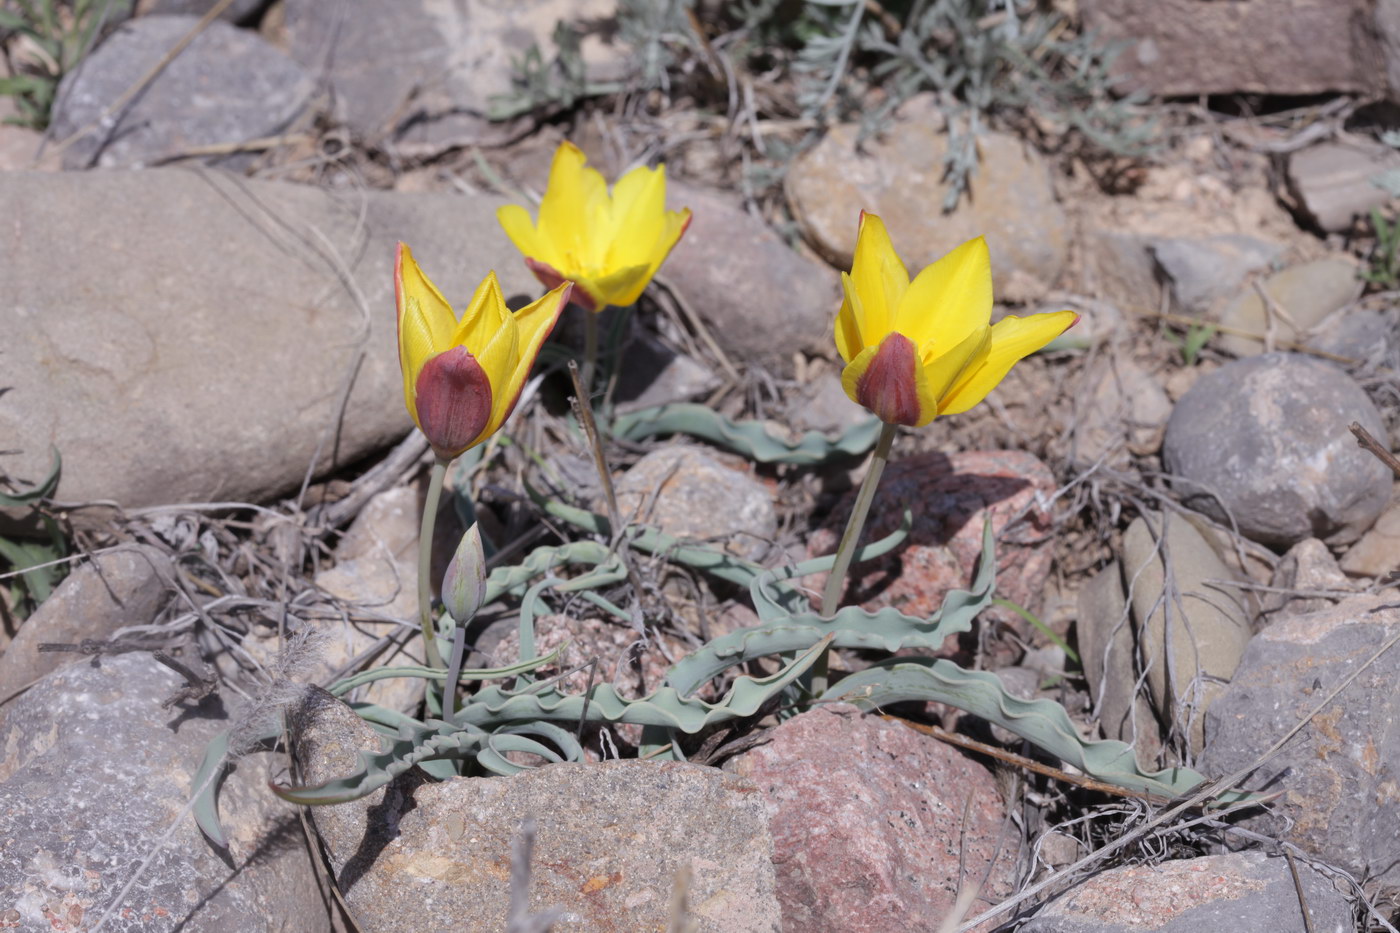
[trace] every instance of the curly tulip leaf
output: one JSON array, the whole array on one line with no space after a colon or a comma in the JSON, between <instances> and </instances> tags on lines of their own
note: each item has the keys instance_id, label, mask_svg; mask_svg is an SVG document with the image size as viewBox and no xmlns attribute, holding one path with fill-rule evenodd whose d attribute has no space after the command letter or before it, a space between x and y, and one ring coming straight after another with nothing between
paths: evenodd
<instances>
[{"instance_id":1,"label":"curly tulip leaf","mask_svg":"<svg viewBox=\"0 0 1400 933\"><path fill-rule=\"evenodd\" d=\"M633 442L662 434L684 434L702 439L737 452L757 462L816 465L841 457L856 457L868 452L874 445L880 430L880 421L872 418L850 428L834 439L815 431L808 431L794 442L775 436L761 421L734 422L706 406L688 403L675 403L620 416L612 424L613 436Z\"/></svg>"}]
</instances>

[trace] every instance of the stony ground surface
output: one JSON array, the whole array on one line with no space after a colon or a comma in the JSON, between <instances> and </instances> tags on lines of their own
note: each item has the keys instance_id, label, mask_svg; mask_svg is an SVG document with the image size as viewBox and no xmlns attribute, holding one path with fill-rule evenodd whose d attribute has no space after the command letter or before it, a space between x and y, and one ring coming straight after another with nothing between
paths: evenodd
<instances>
[{"instance_id":1,"label":"stony ground surface","mask_svg":"<svg viewBox=\"0 0 1400 933\"><path fill-rule=\"evenodd\" d=\"M793 35L768 32L705 0L660 26L624 2L238 1L201 27L210 0L143 0L101 29L83 66L63 76L48 130L27 127L13 96L0 103L0 493L17 494L63 464L46 500L0 512L0 930L343 930L524 929L553 915L558 929L861 930L913 929L1380 931L1399 921L1396 665L1400 500L1388 453L1400 429L1400 271L1394 229L1400 6L1359 0L1202 4L1187 0L1081 0L1045 46L1089 28L1126 43L1114 70L1157 122L1151 150L1115 156L1046 111L1002 104L976 136L977 171L958 188L963 113L927 91L893 107L870 52L853 57L842 94L809 114L791 65ZM366 667L418 664L416 542L429 455L403 410L391 292L393 244L404 240L456 307L491 269L516 307L540 290L495 221L496 207L537 197L564 138L613 179L632 164L666 162L670 207L690 206L695 220L633 313L607 312L602 412L695 401L793 442L805 431L861 432L864 415L842 392L831 330L862 210L880 213L912 272L973 235L988 237L1000 316L1071 307L1079 325L1014 371L982 406L897 437L868 532L883 537L913 513L907 541L852 573L845 601L926 617L976 573L984 522L996 536L998 605L931 654L998 674L1009 695L1062 703L1079 736L1128 740L1142 769L1189 767L1266 795L1239 812L1166 811L1167 803L1082 784L1009 732L939 703L898 705L922 730L849 707L771 708L697 737L686 764L635 760L647 737L640 724L579 731L583 762L436 782L415 769L359 802L297 813L265 787L341 776L383 740L342 699L380 720L430 715L421 678L382 679L334 697L319 688ZM771 569L832 552L867 464L860 455L808 466L763 463L696 439L646 437L603 444L621 517ZM603 680L631 699L661 688L671 664L710 640L760 623L746 587L637 551L601 601L554 594L535 607L536 650L561 653L541 674L578 691ZM608 512L592 450L571 419L563 361L583 346L583 311L569 310L504 436L453 467L437 529L436 578L470 515L509 564L537 547L591 536L541 512L532 495ZM229 729L236 766L223 783L224 846L198 834L187 807L208 741ZM520 592L493 605L468 627L469 666L504 666L521 658ZM74 557L52 595L9 568L47 539L50 521ZM921 27L897 4L865 4L864 25L906 52ZM33 38L0 30L0 78L47 67ZM875 651L834 654L835 676L880 662ZM995 4L981 30L1027 26ZM732 683L721 678L696 694L717 703ZM533 857L513 854L533 825ZM860 119L889 110L876 134Z\"/></svg>"}]
</instances>

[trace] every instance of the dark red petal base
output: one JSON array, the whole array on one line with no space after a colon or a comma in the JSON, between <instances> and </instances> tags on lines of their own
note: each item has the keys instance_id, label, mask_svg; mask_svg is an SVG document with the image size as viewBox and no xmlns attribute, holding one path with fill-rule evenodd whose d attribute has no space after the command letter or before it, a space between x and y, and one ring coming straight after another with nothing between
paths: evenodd
<instances>
[{"instance_id":1,"label":"dark red petal base","mask_svg":"<svg viewBox=\"0 0 1400 933\"><path fill-rule=\"evenodd\" d=\"M469 447L487 426L491 414L492 391L489 379L473 355L464 347L458 346L438 354L427 361L420 372L415 385L416 408L422 430L437 454L445 459L456 457Z\"/></svg>"},{"instance_id":2,"label":"dark red petal base","mask_svg":"<svg viewBox=\"0 0 1400 933\"><path fill-rule=\"evenodd\" d=\"M886 423L914 426L919 422L921 414L916 382L917 350L912 341L902 334L895 332L884 338L868 367L857 383L858 402Z\"/></svg>"}]
</instances>

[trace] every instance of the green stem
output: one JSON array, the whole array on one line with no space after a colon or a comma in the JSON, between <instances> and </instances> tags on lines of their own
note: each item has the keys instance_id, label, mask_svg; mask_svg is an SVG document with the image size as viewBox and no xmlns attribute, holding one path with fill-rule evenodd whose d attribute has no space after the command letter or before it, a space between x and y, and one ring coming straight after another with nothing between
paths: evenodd
<instances>
[{"instance_id":1,"label":"green stem","mask_svg":"<svg viewBox=\"0 0 1400 933\"><path fill-rule=\"evenodd\" d=\"M872 503L879 480L886 464L896 430L896 424L884 423L865 476L859 489L853 509L837 549L835 562L823 590L821 606L821 616L832 617L837 611L847 575ZM828 653L824 651L811 668L811 683L815 696L825 692L827 685Z\"/></svg>"},{"instance_id":2,"label":"green stem","mask_svg":"<svg viewBox=\"0 0 1400 933\"><path fill-rule=\"evenodd\" d=\"M599 327L598 316L603 312L585 311L585 342L583 363L581 369L581 382L585 392L591 395L593 384L593 377L596 367L599 345Z\"/></svg>"},{"instance_id":3,"label":"green stem","mask_svg":"<svg viewBox=\"0 0 1400 933\"><path fill-rule=\"evenodd\" d=\"M425 645L426 666L440 669L445 667L436 640L433 622L431 579L431 564L433 536L440 499L449 462L438 458L434 464L424 505L422 518L418 560L419 566L418 585L420 622Z\"/></svg>"}]
</instances>

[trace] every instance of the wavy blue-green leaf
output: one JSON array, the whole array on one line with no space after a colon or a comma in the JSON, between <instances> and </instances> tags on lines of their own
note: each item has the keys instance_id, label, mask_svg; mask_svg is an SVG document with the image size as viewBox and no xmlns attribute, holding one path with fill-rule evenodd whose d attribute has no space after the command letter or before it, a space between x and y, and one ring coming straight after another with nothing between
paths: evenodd
<instances>
[{"instance_id":1,"label":"wavy blue-green leaf","mask_svg":"<svg viewBox=\"0 0 1400 933\"><path fill-rule=\"evenodd\" d=\"M872 418L855 425L833 439L817 431L808 431L794 442L773 434L764 423L756 421L736 422L701 404L676 403L621 416L612 422L612 435L632 442L663 434L684 434L702 439L736 452L758 462L815 465L840 457L860 456L873 448L880 430L880 421Z\"/></svg>"},{"instance_id":2,"label":"wavy blue-green leaf","mask_svg":"<svg viewBox=\"0 0 1400 933\"><path fill-rule=\"evenodd\" d=\"M1139 769L1132 747L1116 740L1091 741L1081 738L1063 706L1050 700L1024 700L1007 693L1000 679L990 672L968 671L945 659L914 659L882 664L848 676L825 691L821 701L845 701L867 710L905 701L936 701L970 712L1021 737L1095 779L1129 790L1175 797L1189 792L1207 778L1187 767L1148 772ZM1223 805L1251 798L1250 794L1234 792L1220 795L1216 800Z\"/></svg>"}]
</instances>

